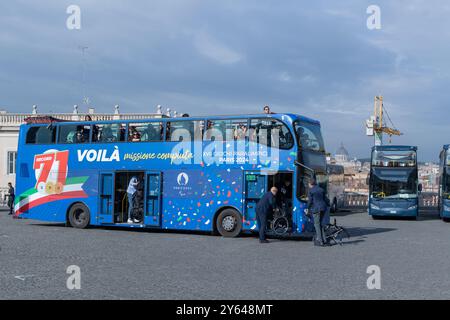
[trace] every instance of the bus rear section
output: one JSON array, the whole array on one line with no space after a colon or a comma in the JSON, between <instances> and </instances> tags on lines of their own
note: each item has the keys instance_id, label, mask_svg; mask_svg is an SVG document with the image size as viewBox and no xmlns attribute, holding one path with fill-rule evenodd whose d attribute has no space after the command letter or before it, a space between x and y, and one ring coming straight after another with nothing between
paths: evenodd
<instances>
[{"instance_id":1,"label":"bus rear section","mask_svg":"<svg viewBox=\"0 0 450 320\"><path fill-rule=\"evenodd\" d=\"M443 149L440 154L440 168L439 173L440 171L439 182L440 186L439 191L439 214L441 219L447 222L450 222L450 155L449 151L450 145L444 145Z\"/></svg>"},{"instance_id":2,"label":"bus rear section","mask_svg":"<svg viewBox=\"0 0 450 320\"><path fill-rule=\"evenodd\" d=\"M417 218L419 211L419 204L418 200L421 186L418 182L417 155L417 147L407 146L375 146L372 150L372 154L371 167L369 179L369 206L368 213L374 218L385 216L398 217L406 217Z\"/></svg>"}]
</instances>

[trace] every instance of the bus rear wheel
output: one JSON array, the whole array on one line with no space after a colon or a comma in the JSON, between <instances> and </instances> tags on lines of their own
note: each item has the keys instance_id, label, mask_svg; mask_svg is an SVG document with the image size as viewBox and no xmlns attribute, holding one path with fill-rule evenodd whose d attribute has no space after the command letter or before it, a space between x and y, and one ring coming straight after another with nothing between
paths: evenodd
<instances>
[{"instance_id":1,"label":"bus rear wheel","mask_svg":"<svg viewBox=\"0 0 450 320\"><path fill-rule=\"evenodd\" d=\"M216 224L218 233L224 237L235 237L239 235L242 229L242 219L240 215L236 210L230 209L224 209L217 217Z\"/></svg>"},{"instance_id":2,"label":"bus rear wheel","mask_svg":"<svg viewBox=\"0 0 450 320\"><path fill-rule=\"evenodd\" d=\"M81 229L85 228L89 225L90 219L90 214L89 210L84 204L80 203L75 203L70 209L68 215L69 222L72 227Z\"/></svg>"}]
</instances>

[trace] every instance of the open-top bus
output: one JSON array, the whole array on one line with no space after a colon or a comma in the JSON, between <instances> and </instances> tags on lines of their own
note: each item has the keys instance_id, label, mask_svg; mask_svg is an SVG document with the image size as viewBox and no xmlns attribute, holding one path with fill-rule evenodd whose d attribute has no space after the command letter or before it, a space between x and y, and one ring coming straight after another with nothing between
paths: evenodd
<instances>
[{"instance_id":1,"label":"open-top bus","mask_svg":"<svg viewBox=\"0 0 450 320\"><path fill-rule=\"evenodd\" d=\"M285 213L288 223L283 234L296 235L313 231L313 223L305 214L309 179L313 176L323 185L327 184L325 150L319 121L292 114L252 115L146 119L140 120L88 121L59 121L53 118L34 118L20 126L17 166L17 181L15 207L16 217L64 223L77 228L84 228L88 225L211 231L232 237L246 231L257 231L255 207L264 192L289 180L292 186L289 209ZM139 205L142 216L139 222L129 223L127 188L131 177L136 177L140 184L141 199Z\"/></svg>"},{"instance_id":2,"label":"open-top bus","mask_svg":"<svg viewBox=\"0 0 450 320\"><path fill-rule=\"evenodd\" d=\"M400 216L418 218L419 205L418 199L421 186L418 182L417 147L411 146L376 146L372 148L371 165L369 179L369 214L374 218L381 216Z\"/></svg>"},{"instance_id":3,"label":"open-top bus","mask_svg":"<svg viewBox=\"0 0 450 320\"><path fill-rule=\"evenodd\" d=\"M442 150L440 154L440 161L439 192L439 212L440 218L447 222L450 221L450 155L449 151L450 145L444 145Z\"/></svg>"}]
</instances>

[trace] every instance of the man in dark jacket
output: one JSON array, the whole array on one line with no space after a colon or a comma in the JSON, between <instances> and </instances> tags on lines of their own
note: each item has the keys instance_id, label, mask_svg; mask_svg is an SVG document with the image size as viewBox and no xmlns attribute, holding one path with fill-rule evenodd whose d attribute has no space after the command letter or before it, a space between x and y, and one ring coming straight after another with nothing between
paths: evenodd
<instances>
[{"instance_id":1,"label":"man in dark jacket","mask_svg":"<svg viewBox=\"0 0 450 320\"><path fill-rule=\"evenodd\" d=\"M9 215L12 215L14 212L14 208L15 192L14 187L13 187L11 182L9 182L8 185L8 195L7 193L8 199L8 206L10 210L9 213Z\"/></svg>"},{"instance_id":2,"label":"man in dark jacket","mask_svg":"<svg viewBox=\"0 0 450 320\"><path fill-rule=\"evenodd\" d=\"M314 245L318 246L322 246L326 245L326 241L323 226L323 219L328 209L329 205L329 201L326 196L324 191L321 187L317 185L315 179L310 180L310 188L308 196L308 213L313 215L316 237L314 241Z\"/></svg>"},{"instance_id":3,"label":"man in dark jacket","mask_svg":"<svg viewBox=\"0 0 450 320\"><path fill-rule=\"evenodd\" d=\"M277 187L272 187L270 191L265 193L261 199L258 202L256 206L256 214L257 222L259 230L259 237L260 243L268 243L265 236L265 231L267 222L267 218L268 214L272 212L276 207L276 195L278 191Z\"/></svg>"}]
</instances>

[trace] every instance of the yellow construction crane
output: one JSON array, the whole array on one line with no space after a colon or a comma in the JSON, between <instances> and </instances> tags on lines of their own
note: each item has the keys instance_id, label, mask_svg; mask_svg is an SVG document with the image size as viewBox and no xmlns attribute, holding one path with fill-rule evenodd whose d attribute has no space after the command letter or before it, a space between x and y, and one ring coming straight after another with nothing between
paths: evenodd
<instances>
[{"instance_id":1,"label":"yellow construction crane","mask_svg":"<svg viewBox=\"0 0 450 320\"><path fill-rule=\"evenodd\" d=\"M374 115L370 119L366 121L367 135L375 137L375 145L383 145L383 133L388 135L391 137L394 135L399 136L403 134L395 128L388 127L385 123L384 119L384 115L385 111L388 119L392 125L392 122L383 105L383 96L375 96L374 103Z\"/></svg>"}]
</instances>

